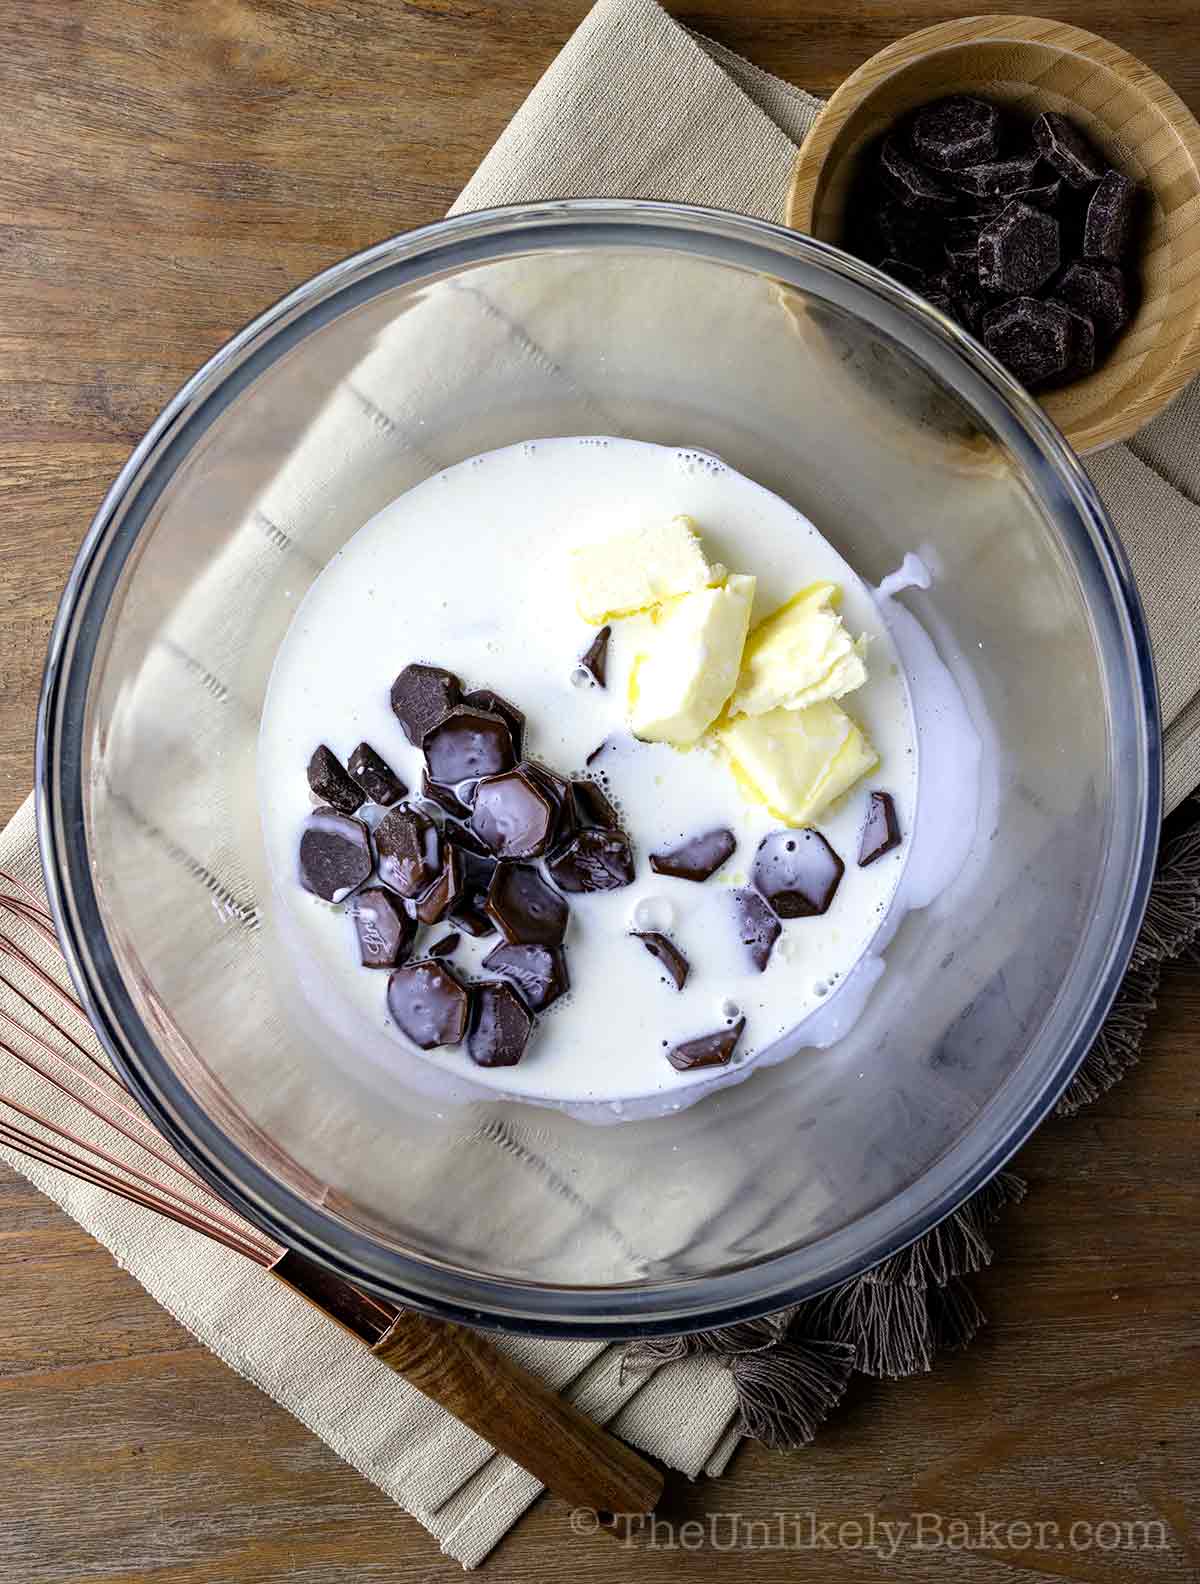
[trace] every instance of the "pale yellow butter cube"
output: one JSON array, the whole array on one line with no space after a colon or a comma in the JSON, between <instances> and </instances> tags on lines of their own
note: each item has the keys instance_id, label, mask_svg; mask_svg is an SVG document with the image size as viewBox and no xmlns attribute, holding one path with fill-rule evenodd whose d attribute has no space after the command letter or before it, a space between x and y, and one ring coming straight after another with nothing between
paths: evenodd
<instances>
[{"instance_id":1,"label":"pale yellow butter cube","mask_svg":"<svg viewBox=\"0 0 1200 1584\"><path fill-rule=\"evenodd\" d=\"M736 683L756 587L755 577L730 574L721 587L701 589L676 598L663 607L632 672L630 684L631 727L637 738L685 747L692 745L720 714Z\"/></svg>"},{"instance_id":2,"label":"pale yellow butter cube","mask_svg":"<svg viewBox=\"0 0 1200 1584\"><path fill-rule=\"evenodd\" d=\"M766 805L774 817L795 826L810 823L880 761L859 726L833 700L824 700L803 709L778 708L758 716L743 715L724 720L714 734L741 787L752 800Z\"/></svg>"},{"instance_id":3,"label":"pale yellow butter cube","mask_svg":"<svg viewBox=\"0 0 1200 1584\"><path fill-rule=\"evenodd\" d=\"M601 542L577 547L570 554L571 578L577 607L582 618L597 625L653 607L663 600L697 590L717 581L722 569L709 566L692 519L682 515Z\"/></svg>"},{"instance_id":4,"label":"pale yellow butter cube","mask_svg":"<svg viewBox=\"0 0 1200 1584\"><path fill-rule=\"evenodd\" d=\"M737 686L729 707L729 715L760 715L779 707L797 711L825 699L841 697L866 683L865 638L853 641L836 609L841 594L837 584L822 582L804 588L755 628L748 638Z\"/></svg>"}]
</instances>

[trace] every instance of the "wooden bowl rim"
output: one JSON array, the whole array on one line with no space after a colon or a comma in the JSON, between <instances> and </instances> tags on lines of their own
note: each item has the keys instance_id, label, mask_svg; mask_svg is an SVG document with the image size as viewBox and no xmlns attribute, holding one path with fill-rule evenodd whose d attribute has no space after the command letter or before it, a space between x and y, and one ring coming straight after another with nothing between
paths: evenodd
<instances>
[{"instance_id":1,"label":"wooden bowl rim","mask_svg":"<svg viewBox=\"0 0 1200 1584\"><path fill-rule=\"evenodd\" d=\"M1187 152L1200 192L1200 124L1168 83L1143 62L1108 39L1075 25L1030 15L979 14L934 24L899 38L864 60L833 92L797 152L788 197L785 222L790 228L810 234L818 182L832 145L850 115L896 72L945 47L967 47L972 44L1038 43L1067 55L1080 54L1113 72L1150 101L1170 123ZM1192 324L1173 361L1142 392L1137 415L1066 431L1067 440L1081 454L1128 439L1154 417L1200 370L1200 291ZM889 69L880 77L881 65Z\"/></svg>"}]
</instances>

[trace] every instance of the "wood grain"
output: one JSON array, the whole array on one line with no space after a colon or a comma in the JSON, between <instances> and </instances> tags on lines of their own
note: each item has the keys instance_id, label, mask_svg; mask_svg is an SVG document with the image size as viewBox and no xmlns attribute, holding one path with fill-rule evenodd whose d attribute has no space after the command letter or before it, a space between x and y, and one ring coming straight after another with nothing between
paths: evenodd
<instances>
[{"instance_id":1,"label":"wood grain","mask_svg":"<svg viewBox=\"0 0 1200 1584\"><path fill-rule=\"evenodd\" d=\"M653 1511L663 1490L663 1478L656 1468L502 1353L486 1334L389 1305L342 1282L298 1253L288 1250L270 1268L272 1274L366 1345L382 1362L532 1474L560 1501L611 1513L639 1514Z\"/></svg>"},{"instance_id":2,"label":"wood grain","mask_svg":"<svg viewBox=\"0 0 1200 1584\"><path fill-rule=\"evenodd\" d=\"M1139 300L1132 320L1093 373L1040 396L1041 403L1078 452L1085 453L1127 439L1157 415L1200 369L1200 127L1171 87L1127 52L1095 34L1042 17L994 17L945 23L907 35L874 55L838 87L796 158L787 223L830 242L845 243L848 210L866 151L905 114L948 91L978 94L1029 120L1048 110L1067 115L1110 162L1135 179L1146 197L1138 251Z\"/></svg>"},{"instance_id":3,"label":"wood grain","mask_svg":"<svg viewBox=\"0 0 1200 1584\"><path fill-rule=\"evenodd\" d=\"M0 819L15 809L30 784L33 711L46 633L72 554L109 481L174 387L239 325L293 283L356 248L441 214L586 9L586 0L204 0L0 1L0 733ZM622 1541L572 1534L561 1504L539 1503L492 1559L492 1580L693 1581L739 1573L761 1584L789 1581L1080 1581L1120 1584L1200 1578L1197 1120L1200 1116L1200 972L1169 971L1158 1026L1139 1071L1075 1122L1049 1124L1017 1162L1033 1187L1000 1236L1001 1262L980 1286L993 1323L972 1349L922 1380L863 1386L809 1452L784 1457L748 1447L720 1483L670 1481L664 1512L678 1523L717 1512L755 1519L783 1512L846 1521L924 1511L1032 1522L1163 1521L1167 1550L1137 1551L990 1543L975 1551L903 1547L890 1562L853 1544L777 1551L752 1532L733 1556L682 1531ZM22 1584L403 1584L462 1577L423 1532L301 1426L195 1344L97 1245L17 1176L0 1172L0 1453L8 1496L0 1518L0 1578ZM677 9L682 21L795 81L825 91L895 36L963 11L924 0L697 0ZM1193 0L1056 0L1056 15L1109 36L1163 74L1195 111L1200 105L1200 51Z\"/></svg>"},{"instance_id":4,"label":"wood grain","mask_svg":"<svg viewBox=\"0 0 1200 1584\"><path fill-rule=\"evenodd\" d=\"M661 1495L664 1481L657 1470L555 1393L539 1386L527 1373L501 1355L484 1335L457 1324L432 1320L411 1310L400 1314L372 1350L378 1358L539 1479L553 1495L570 1506L624 1514L652 1513Z\"/></svg>"}]
</instances>

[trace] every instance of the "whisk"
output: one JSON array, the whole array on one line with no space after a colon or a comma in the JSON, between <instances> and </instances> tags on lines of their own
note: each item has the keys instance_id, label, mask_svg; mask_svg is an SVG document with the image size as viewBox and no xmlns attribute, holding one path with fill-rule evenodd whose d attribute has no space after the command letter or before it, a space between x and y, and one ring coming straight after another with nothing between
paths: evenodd
<instances>
[{"instance_id":1,"label":"whisk","mask_svg":"<svg viewBox=\"0 0 1200 1584\"><path fill-rule=\"evenodd\" d=\"M89 1048L87 1014L71 990L52 921L41 900L16 878L0 868L0 1001L0 1084L0 1144L187 1227L258 1264L368 1347L374 1355L572 1505L615 1513L649 1513L662 1493L661 1473L497 1350L480 1332L389 1304L273 1241L223 1204L160 1136L112 1069Z\"/></svg>"}]
</instances>

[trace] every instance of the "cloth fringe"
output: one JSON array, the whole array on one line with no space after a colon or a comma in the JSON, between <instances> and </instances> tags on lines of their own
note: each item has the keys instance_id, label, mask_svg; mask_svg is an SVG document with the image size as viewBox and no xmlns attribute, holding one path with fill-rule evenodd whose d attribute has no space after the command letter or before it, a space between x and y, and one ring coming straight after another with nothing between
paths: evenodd
<instances>
[{"instance_id":1,"label":"cloth fringe","mask_svg":"<svg viewBox=\"0 0 1200 1584\"><path fill-rule=\"evenodd\" d=\"M701 1354L716 1356L729 1368L736 1388L742 1434L776 1450L806 1446L845 1394L855 1373L891 1380L931 1370L940 1352L966 1348L987 1320L966 1279L990 1264L994 1253L986 1231L1025 1196L1026 1184L1012 1172L1001 1171L966 1203L922 1237L863 1274L797 1306L767 1316L702 1333L637 1341L627 1346L621 1368L643 1369ZM1164 960L1200 957L1200 797L1192 799L1193 820L1164 841L1144 922L1123 984L1097 1040L1058 1103L1055 1115L1069 1118L1109 1090L1134 1066L1154 1008Z\"/></svg>"}]
</instances>

